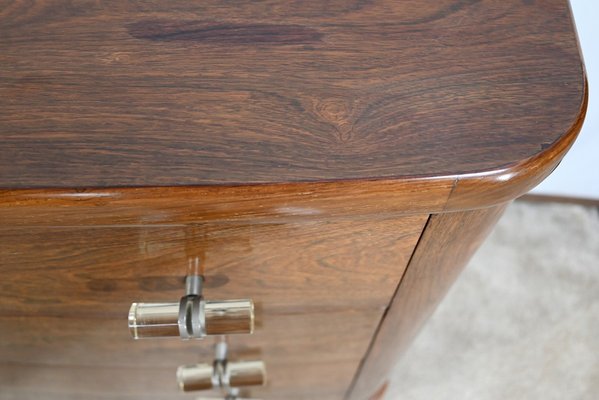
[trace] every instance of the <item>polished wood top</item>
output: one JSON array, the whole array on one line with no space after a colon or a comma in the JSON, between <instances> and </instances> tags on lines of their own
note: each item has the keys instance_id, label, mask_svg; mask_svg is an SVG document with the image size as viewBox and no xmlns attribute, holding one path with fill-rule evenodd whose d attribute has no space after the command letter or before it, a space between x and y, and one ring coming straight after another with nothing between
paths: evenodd
<instances>
[{"instance_id":1,"label":"polished wood top","mask_svg":"<svg viewBox=\"0 0 599 400\"><path fill-rule=\"evenodd\" d=\"M577 133L586 104L584 73L567 0L435 1L234 2L202 1L72 3L58 0L36 2L35 7L17 0L0 7L0 188L103 188L137 186L234 185L339 181L398 180L424 181L436 177L447 188L462 180L485 178L498 184L528 172L532 163L544 169L535 176L543 176L557 163ZM457 188L458 202L471 196L467 185Z\"/></svg>"}]
</instances>

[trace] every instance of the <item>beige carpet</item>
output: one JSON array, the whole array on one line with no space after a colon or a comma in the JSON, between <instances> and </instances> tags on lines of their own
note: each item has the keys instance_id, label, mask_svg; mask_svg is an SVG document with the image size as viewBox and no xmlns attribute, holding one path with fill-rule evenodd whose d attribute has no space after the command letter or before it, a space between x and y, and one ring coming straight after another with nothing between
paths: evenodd
<instances>
[{"instance_id":1,"label":"beige carpet","mask_svg":"<svg viewBox=\"0 0 599 400\"><path fill-rule=\"evenodd\" d=\"M388 389L387 400L500 400L513 399L540 400L599 399L599 216L596 208L562 204L517 202L510 206L496 228L455 284L446 298L395 370L395 383Z\"/></svg>"}]
</instances>

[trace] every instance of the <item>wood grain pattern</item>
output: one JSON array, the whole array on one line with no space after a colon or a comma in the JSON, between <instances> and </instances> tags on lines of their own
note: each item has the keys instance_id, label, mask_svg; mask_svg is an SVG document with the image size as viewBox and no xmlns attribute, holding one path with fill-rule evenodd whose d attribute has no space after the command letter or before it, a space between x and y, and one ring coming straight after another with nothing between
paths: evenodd
<instances>
[{"instance_id":1,"label":"wood grain pattern","mask_svg":"<svg viewBox=\"0 0 599 400\"><path fill-rule=\"evenodd\" d=\"M514 167L477 176L465 177L458 177L446 205L446 210L464 210L483 207L513 200L522 194L526 193L543 180L558 166L562 158L570 148L582 126L586 113L586 107L588 93L585 89L585 106L581 110L579 117L574 123L571 130L558 141L546 148L543 152L523 161Z\"/></svg>"},{"instance_id":2,"label":"wood grain pattern","mask_svg":"<svg viewBox=\"0 0 599 400\"><path fill-rule=\"evenodd\" d=\"M0 283L0 315L43 315L113 317L126 315L131 302L143 300L174 301L182 295L183 281L189 262L197 257L202 261L206 280L206 295L215 298L252 298L265 309L282 312L344 308L385 308L424 224L426 215L392 219L367 220L303 221L294 223L231 225L103 227L0 229L0 265L2 276Z\"/></svg>"},{"instance_id":3,"label":"wood grain pattern","mask_svg":"<svg viewBox=\"0 0 599 400\"><path fill-rule=\"evenodd\" d=\"M387 382L395 364L405 349L434 310L466 264L505 210L505 204L492 208L435 215L431 216L419 241L411 260L366 357L352 387L348 393L348 400L362 400L370 398Z\"/></svg>"},{"instance_id":4,"label":"wood grain pattern","mask_svg":"<svg viewBox=\"0 0 599 400\"><path fill-rule=\"evenodd\" d=\"M0 188L67 188L247 184L445 177L457 177L513 168L561 139L579 118L585 102L584 73L566 0L536 2L510 1L393 1L316 3L274 2L231 4L219 1L190 2L71 2L46 0L29 7L25 1L10 2L0 7L0 138Z\"/></svg>"},{"instance_id":5,"label":"wood grain pattern","mask_svg":"<svg viewBox=\"0 0 599 400\"><path fill-rule=\"evenodd\" d=\"M231 347L239 357L263 357L269 366L270 384L251 393L263 399L375 399L383 397L392 365L431 312L508 201L522 194L552 171L577 136L586 112L588 89L567 1L480 0L283 2L157 1L0 1L0 326L0 399L152 399L177 397L173 367L210 356L210 346L175 341L133 342L126 336L125 317L130 301L175 301L181 294L187 264L201 258L207 277L207 298L255 298L258 312L256 335L236 338ZM430 212L431 216L406 274L402 275Z\"/></svg>"},{"instance_id":6,"label":"wood grain pattern","mask_svg":"<svg viewBox=\"0 0 599 400\"><path fill-rule=\"evenodd\" d=\"M4 388L0 395L1 400L28 399L67 399L72 400L83 399L87 400L106 399L124 400L151 399L159 400L170 399L192 400L198 398L198 393L192 394L178 393L172 368L142 368L58 366L51 367L44 365L0 364L0 385ZM325 363L320 364L294 365L278 365L272 366L286 378L268 387L252 389L249 394L258 398L301 400L340 400L343 396L343 391L338 384L338 380L346 380L353 373L354 367L353 363ZM296 391L298 370L311 372L303 379L304 391ZM200 393L208 396L213 394L209 391Z\"/></svg>"},{"instance_id":7,"label":"wood grain pattern","mask_svg":"<svg viewBox=\"0 0 599 400\"><path fill-rule=\"evenodd\" d=\"M178 394L171 368L149 368L89 367L71 367L57 366L50 368L46 365L32 365L8 364L0 366L0 384L9 386L9 390L0 394L0 399L33 399L37 398L88 399L102 398L117 399L162 399L175 397L183 400L197 398L198 394ZM335 364L324 363L318 364L301 365L302 369L312 368L315 373L310 375L311 380L303 380L307 388L302 392L297 392L293 386L295 381L293 374L286 374L286 381L279 380L275 386L252 389L250 394L260 399L265 391L277 393L275 399L339 399L344 395L335 383L335 379L343 379L352 373L353 367L350 363L339 363ZM283 372L290 366L276 365ZM201 394L208 396L214 394L209 391Z\"/></svg>"},{"instance_id":8,"label":"wood grain pattern","mask_svg":"<svg viewBox=\"0 0 599 400\"><path fill-rule=\"evenodd\" d=\"M4 328L0 333L0 363L55 365L60 366L144 368L171 368L171 373L164 378L170 388L177 383L172 379L177 366L197 362L210 362L214 355L213 338L207 338L202 341L181 341L176 338L133 341L121 316L117 318L96 318L92 316L57 316L49 317L39 316L0 317L0 323ZM363 307L348 308L333 310L320 310L279 313L259 311L259 327L253 335L230 336L229 344L232 356L239 359L262 358L267 362L270 381L277 385L282 372L276 366L296 363L303 365L327 363L349 363L353 368L352 374L367 348L374 327L379 322L382 310ZM347 329L347 321L354 321L353 329ZM343 341L343 346L332 345L336 341Z\"/></svg>"},{"instance_id":9,"label":"wood grain pattern","mask_svg":"<svg viewBox=\"0 0 599 400\"><path fill-rule=\"evenodd\" d=\"M199 257L206 277L205 297L209 299L253 298L257 305L256 334L231 337L231 353L241 359L262 359L267 363L269 383L266 388L251 391L262 399L287 399L341 398L349 385L399 281L428 215L416 215L399 218L347 218L244 224L210 223L191 225L89 226L75 227L0 227L0 327L0 398L35 398L34 393L85 399L101 394L107 398L144 398L148 395L179 396L174 375L177 365L211 360L213 353L211 341L186 343L175 340L132 341L126 326L127 311L132 301L176 301L183 293L183 279L189 263Z\"/></svg>"},{"instance_id":10,"label":"wood grain pattern","mask_svg":"<svg viewBox=\"0 0 599 400\"><path fill-rule=\"evenodd\" d=\"M73 398L89 399L96 395L111 399L144 399L146 395L185 399L194 397L179 392L175 378L175 371L178 365L212 361L213 355L212 340L182 342L176 339L132 341L123 322L124 318L110 320L60 317L10 317L0 319L3 328L0 333L0 399L14 398L29 399L35 391L42 397L52 394ZM343 310L336 312L284 315L262 315L261 328L252 336L230 337L231 357L240 360L262 359L267 363L268 382L266 388L252 388L251 392L255 397L270 399L313 399L322 396L341 399L354 374L380 318L380 312ZM348 329L348 321L352 321L352 329ZM336 346L340 340L345 346Z\"/></svg>"},{"instance_id":11,"label":"wood grain pattern","mask_svg":"<svg viewBox=\"0 0 599 400\"><path fill-rule=\"evenodd\" d=\"M275 185L148 188L70 190L22 190L0 191L0 220L4 226L96 226L198 224L212 223L243 224L279 223L306 220L328 220L343 217L370 219L388 218L404 214L422 214L431 209L442 211L453 186L453 181L408 181L378 181Z\"/></svg>"}]
</instances>

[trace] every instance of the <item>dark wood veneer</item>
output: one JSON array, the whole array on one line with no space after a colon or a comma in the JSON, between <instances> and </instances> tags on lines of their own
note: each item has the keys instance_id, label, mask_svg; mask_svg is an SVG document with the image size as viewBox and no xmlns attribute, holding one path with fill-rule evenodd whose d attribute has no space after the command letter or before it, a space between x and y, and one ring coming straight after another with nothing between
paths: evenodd
<instances>
[{"instance_id":1,"label":"dark wood veneer","mask_svg":"<svg viewBox=\"0 0 599 400\"><path fill-rule=\"evenodd\" d=\"M384 384L391 378L393 367L411 341L445 295L461 271L495 224L504 211L506 204L486 209L440 214L431 216L419 241L394 297L387 310L383 320L351 388L345 397L349 400L361 400L370 398Z\"/></svg>"},{"instance_id":2,"label":"dark wood veneer","mask_svg":"<svg viewBox=\"0 0 599 400\"><path fill-rule=\"evenodd\" d=\"M23 2L10 2L0 7L0 189L253 184L350 180L458 177L513 168L558 142L579 118L585 102L584 75L567 1L557 0L538 2L510 1L389 1L367 2L277 2L227 4L219 1L150 3L112 1L99 3L43 1L30 8Z\"/></svg>"},{"instance_id":3,"label":"dark wood veneer","mask_svg":"<svg viewBox=\"0 0 599 400\"><path fill-rule=\"evenodd\" d=\"M207 299L252 298L257 306L256 329L254 335L238 335L230 338L231 355L237 359L260 359L265 360L270 380L266 388L252 388L252 397L264 399L340 399L350 384L385 309L392 296L428 216L424 214L392 218L281 219L275 222L176 224L143 224L120 226L0 226L0 399L31 399L35 390L45 399L47 394L60 394L67 398L90 399L97 394L109 399L140 399L159 394L166 398L189 398L178 392L174 373L178 365L213 361L213 339L189 343L174 339L133 341L127 329L127 312L132 301L176 301L183 293L185 275L189 261L201 260L206 282L204 293Z\"/></svg>"},{"instance_id":4,"label":"dark wood veneer","mask_svg":"<svg viewBox=\"0 0 599 400\"><path fill-rule=\"evenodd\" d=\"M189 260L203 259L207 298L252 297L258 310L256 335L237 337L230 344L236 356L263 357L272 379L266 388L251 390L252 396L267 399L375 400L384 397L392 365L441 298L506 204L536 185L556 167L580 131L587 107L587 84L567 1L483 0L372 0L226 2L215 0L69 2L56 0L0 2L0 308L0 398L152 399L175 396L174 367L185 362L210 361L211 345L200 346L189 359L189 342L133 342L126 331L126 311L131 301L174 301L180 296Z\"/></svg>"}]
</instances>

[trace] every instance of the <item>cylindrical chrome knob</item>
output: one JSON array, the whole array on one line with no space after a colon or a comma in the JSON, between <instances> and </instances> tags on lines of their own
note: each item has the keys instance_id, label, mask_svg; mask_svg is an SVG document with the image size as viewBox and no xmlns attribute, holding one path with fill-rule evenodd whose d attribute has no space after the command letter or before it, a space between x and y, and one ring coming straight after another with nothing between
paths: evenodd
<instances>
[{"instance_id":1,"label":"cylindrical chrome knob","mask_svg":"<svg viewBox=\"0 0 599 400\"><path fill-rule=\"evenodd\" d=\"M129 309L128 323L131 334L134 339L179 336L179 325L178 321L179 307L179 302L174 303L133 303Z\"/></svg>"},{"instance_id":2,"label":"cylindrical chrome knob","mask_svg":"<svg viewBox=\"0 0 599 400\"><path fill-rule=\"evenodd\" d=\"M206 334L210 335L249 334L253 333L254 327L254 305L252 301L247 299L239 300L215 301L206 301L205 310Z\"/></svg>"},{"instance_id":3,"label":"cylindrical chrome knob","mask_svg":"<svg viewBox=\"0 0 599 400\"><path fill-rule=\"evenodd\" d=\"M266 371L264 362L260 361L240 361L236 362L227 362L225 370L225 375L228 379L228 386L233 387L262 386L266 384Z\"/></svg>"},{"instance_id":4,"label":"cylindrical chrome knob","mask_svg":"<svg viewBox=\"0 0 599 400\"><path fill-rule=\"evenodd\" d=\"M239 390L235 388L231 388L227 393L222 396L214 397L198 397L194 400L259 400L261 399L251 398L253 399L239 397Z\"/></svg>"},{"instance_id":5,"label":"cylindrical chrome knob","mask_svg":"<svg viewBox=\"0 0 599 400\"><path fill-rule=\"evenodd\" d=\"M200 338L206 335L249 334L253 332L254 324L254 309L253 302L247 299L239 300L213 301L206 301L198 297L184 297L179 303L133 303L129 312L128 323L131 334L135 339L180 336L184 338Z\"/></svg>"},{"instance_id":6,"label":"cylindrical chrome knob","mask_svg":"<svg viewBox=\"0 0 599 400\"><path fill-rule=\"evenodd\" d=\"M258 386L264 385L266 381L266 375L265 366L262 361L239 361L235 362L227 361L223 366L223 370L214 370L220 367L216 362L214 366L206 364L200 364L184 366L179 367L177 371L177 380L180 388L184 391L206 390L215 387L235 387Z\"/></svg>"},{"instance_id":7,"label":"cylindrical chrome knob","mask_svg":"<svg viewBox=\"0 0 599 400\"><path fill-rule=\"evenodd\" d=\"M186 391L208 390L219 386L218 379L214 382L213 381L214 369L212 365L204 364L195 364L197 365L181 366L177 368L177 381L181 390Z\"/></svg>"}]
</instances>

